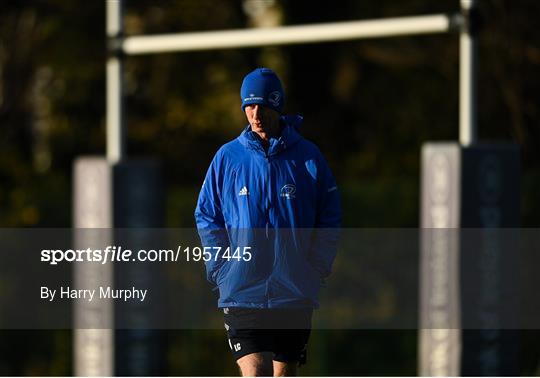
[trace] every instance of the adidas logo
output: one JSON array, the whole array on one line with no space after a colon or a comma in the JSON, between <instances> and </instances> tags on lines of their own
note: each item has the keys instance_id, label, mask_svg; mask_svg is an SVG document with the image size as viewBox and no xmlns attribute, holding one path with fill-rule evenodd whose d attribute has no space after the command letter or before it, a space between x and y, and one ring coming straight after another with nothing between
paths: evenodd
<instances>
[{"instance_id":1,"label":"adidas logo","mask_svg":"<svg viewBox=\"0 0 540 378\"><path fill-rule=\"evenodd\" d=\"M249 192L246 186L245 186L239 191L238 195L241 196L245 196L249 195Z\"/></svg>"}]
</instances>

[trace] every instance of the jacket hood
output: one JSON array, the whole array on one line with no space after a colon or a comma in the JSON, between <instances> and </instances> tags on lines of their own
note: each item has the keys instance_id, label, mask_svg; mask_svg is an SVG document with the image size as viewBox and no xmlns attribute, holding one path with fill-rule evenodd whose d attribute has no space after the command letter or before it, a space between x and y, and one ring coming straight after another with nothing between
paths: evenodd
<instances>
[{"instance_id":1,"label":"jacket hood","mask_svg":"<svg viewBox=\"0 0 540 378\"><path fill-rule=\"evenodd\" d=\"M299 115L286 115L280 117L280 122L284 125L281 134L278 138L271 138L268 153L269 156L275 155L286 149L291 147L300 141L303 137L300 135L299 130L303 122L303 117ZM265 153L262 141L258 135L251 130L251 125L248 124L238 138L238 139L242 145L249 149Z\"/></svg>"}]
</instances>

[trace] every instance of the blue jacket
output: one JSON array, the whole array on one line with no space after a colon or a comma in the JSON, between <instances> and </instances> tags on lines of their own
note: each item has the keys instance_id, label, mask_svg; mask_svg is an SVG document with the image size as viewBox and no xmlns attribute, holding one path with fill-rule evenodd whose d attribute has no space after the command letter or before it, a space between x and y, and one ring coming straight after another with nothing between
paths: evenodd
<instances>
[{"instance_id":1,"label":"blue jacket","mask_svg":"<svg viewBox=\"0 0 540 378\"><path fill-rule=\"evenodd\" d=\"M219 288L218 307L281 308L318 308L318 295L322 280L329 275L336 252L337 234L341 219L340 201L335 181L327 164L318 148L297 133L303 118L299 116L283 116L281 120L283 127L281 137L270 139L270 146L265 150L260 139L248 125L239 137L221 147L212 161L201 189L195 213L196 223L203 246L207 247L206 262L207 279Z\"/></svg>"}]
</instances>

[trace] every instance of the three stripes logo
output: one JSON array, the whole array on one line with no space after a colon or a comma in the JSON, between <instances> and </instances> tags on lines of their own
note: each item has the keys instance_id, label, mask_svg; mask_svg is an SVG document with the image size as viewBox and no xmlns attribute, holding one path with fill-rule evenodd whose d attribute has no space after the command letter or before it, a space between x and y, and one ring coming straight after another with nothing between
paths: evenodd
<instances>
[{"instance_id":1,"label":"three stripes logo","mask_svg":"<svg viewBox=\"0 0 540 378\"><path fill-rule=\"evenodd\" d=\"M249 194L249 192L246 186L243 186L239 192L238 191L238 196L248 196Z\"/></svg>"}]
</instances>

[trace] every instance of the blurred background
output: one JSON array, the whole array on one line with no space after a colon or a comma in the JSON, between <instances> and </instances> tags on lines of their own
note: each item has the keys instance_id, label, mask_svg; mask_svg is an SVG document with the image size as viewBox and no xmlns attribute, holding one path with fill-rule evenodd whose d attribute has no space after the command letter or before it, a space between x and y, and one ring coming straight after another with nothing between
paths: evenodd
<instances>
[{"instance_id":1,"label":"blurred background","mask_svg":"<svg viewBox=\"0 0 540 378\"><path fill-rule=\"evenodd\" d=\"M426 141L458 140L458 37L455 33L439 35L275 47L209 51L129 57L125 61L125 87L128 157L153 156L162 163L166 188L166 227L194 227L193 212L201 182L209 163L219 146L236 137L247 123L240 109L239 89L243 76L257 66L270 66L281 76L286 92L285 113L300 113L306 118L302 133L321 148L339 183L343 202L345 227L419 227L420 146ZM1 2L0 6L0 226L5 227L72 227L72 163L78 155L105 155L105 1L74 2L55 0ZM484 25L479 37L478 115L479 141L512 141L520 146L522 159L521 226L540 226L540 32L536 21L540 16L540 2L533 0L486 0L479 3ZM246 1L177 0L125 2L125 30L127 35L233 29L458 12L458 0L381 0L374 2L343 0L336 6L324 1L275 0ZM304 375L417 375L417 330L397 331L313 331L307 365L300 373ZM73 375L71 331L0 331L0 375ZM237 371L222 331L163 331L167 375L235 375ZM521 336L521 374L540 375L540 332L528 331Z\"/></svg>"}]
</instances>

